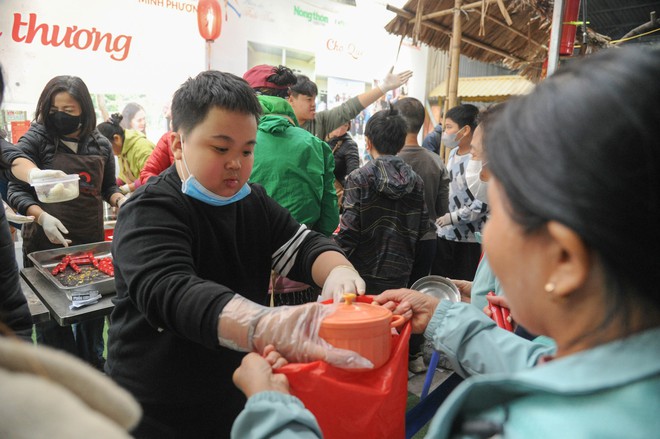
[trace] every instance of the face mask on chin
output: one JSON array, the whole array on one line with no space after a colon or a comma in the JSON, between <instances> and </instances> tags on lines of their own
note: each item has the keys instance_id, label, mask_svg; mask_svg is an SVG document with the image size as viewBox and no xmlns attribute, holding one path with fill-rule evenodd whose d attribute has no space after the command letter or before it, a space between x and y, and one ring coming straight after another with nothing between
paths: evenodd
<instances>
[{"instance_id":1,"label":"face mask on chin","mask_svg":"<svg viewBox=\"0 0 660 439\"><path fill-rule=\"evenodd\" d=\"M466 127L464 125L464 127L460 129L455 133L449 133L443 132L442 137L442 141L447 148L452 149L458 146L462 138L459 140L456 139L457 135Z\"/></svg>"},{"instance_id":2,"label":"face mask on chin","mask_svg":"<svg viewBox=\"0 0 660 439\"><path fill-rule=\"evenodd\" d=\"M190 171L187 165L185 157L185 148L183 138L181 135L182 153L182 161L187 173L190 175L182 182L182 193L212 206L224 206L238 201L246 197L251 193L251 189L247 182L245 183L237 193L230 197L225 197L218 195L204 187L194 176Z\"/></svg>"},{"instance_id":3,"label":"face mask on chin","mask_svg":"<svg viewBox=\"0 0 660 439\"><path fill-rule=\"evenodd\" d=\"M73 133L79 129L81 125L81 116L79 115L76 116L65 113L65 112L58 111L53 113L49 114L48 119L53 128L59 136L65 136Z\"/></svg>"}]
</instances>

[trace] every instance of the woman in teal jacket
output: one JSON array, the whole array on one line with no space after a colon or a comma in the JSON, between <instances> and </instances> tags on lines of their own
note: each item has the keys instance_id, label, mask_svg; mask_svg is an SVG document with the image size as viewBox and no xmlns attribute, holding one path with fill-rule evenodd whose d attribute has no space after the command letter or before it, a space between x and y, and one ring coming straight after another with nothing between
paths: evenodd
<instances>
[{"instance_id":1,"label":"woman in teal jacket","mask_svg":"<svg viewBox=\"0 0 660 439\"><path fill-rule=\"evenodd\" d=\"M412 290L390 290L377 297L376 302L412 318L413 331L422 332L439 349L447 353L459 374L469 377L445 400L430 425L427 437L582 438L656 438L660 429L660 272L657 265L660 252L660 105L660 51L635 48L609 49L585 60L573 62L536 87L531 94L511 102L491 121L485 139L489 167L493 177L488 193L492 212L484 233L484 248L496 277L500 280L514 319L534 333L550 336L557 344L553 348L528 341L499 328L477 308L467 304L444 302ZM235 374L235 382L251 397L233 429L237 437L319 437L318 427L293 397L276 392L286 390L286 383L266 365L283 363L272 355L265 360L252 353ZM621 203L635 206L634 222ZM265 420L251 428L256 415Z\"/></svg>"}]
</instances>

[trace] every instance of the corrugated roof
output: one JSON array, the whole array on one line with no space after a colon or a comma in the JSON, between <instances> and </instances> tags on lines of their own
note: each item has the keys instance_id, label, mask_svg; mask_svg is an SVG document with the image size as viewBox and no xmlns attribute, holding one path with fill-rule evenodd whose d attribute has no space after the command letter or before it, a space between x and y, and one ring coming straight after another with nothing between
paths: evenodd
<instances>
[{"instance_id":1,"label":"corrugated roof","mask_svg":"<svg viewBox=\"0 0 660 439\"><path fill-rule=\"evenodd\" d=\"M479 77L459 78L458 87L458 98L464 100L484 102L499 101L504 100L510 96L527 94L533 89L534 83L520 76L512 75L505 76L495 76ZM443 98L446 96L447 85L446 80L431 91L429 96Z\"/></svg>"}]
</instances>

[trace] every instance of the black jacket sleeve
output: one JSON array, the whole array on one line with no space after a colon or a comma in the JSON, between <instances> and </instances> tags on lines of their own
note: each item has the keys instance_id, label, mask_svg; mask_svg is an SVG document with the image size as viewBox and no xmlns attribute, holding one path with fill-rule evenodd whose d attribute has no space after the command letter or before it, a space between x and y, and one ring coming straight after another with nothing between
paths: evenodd
<instances>
[{"instance_id":1,"label":"black jacket sleeve","mask_svg":"<svg viewBox=\"0 0 660 439\"><path fill-rule=\"evenodd\" d=\"M20 157L30 159L39 169L44 169L44 159L45 157L43 153L47 140L35 124L20 138L16 146L13 150L8 151L8 158L12 161ZM15 179L8 184L8 203L19 213L23 215L27 215L27 209L32 205L38 204L36 199L36 195L29 184Z\"/></svg>"},{"instance_id":2,"label":"black jacket sleeve","mask_svg":"<svg viewBox=\"0 0 660 439\"><path fill-rule=\"evenodd\" d=\"M350 138L342 147L345 151L344 158L346 166L346 175L342 184L345 185L346 178L350 173L359 168L359 155L357 143Z\"/></svg>"},{"instance_id":3,"label":"black jacket sleeve","mask_svg":"<svg viewBox=\"0 0 660 439\"><path fill-rule=\"evenodd\" d=\"M9 165L11 165L12 157L16 157L20 156L16 147L12 144L4 139L0 138L0 151L2 155L3 160ZM0 179L7 181L16 180L11 171L11 166L6 169L0 169Z\"/></svg>"},{"instance_id":4,"label":"black jacket sleeve","mask_svg":"<svg viewBox=\"0 0 660 439\"><path fill-rule=\"evenodd\" d=\"M19 274L14 248L4 210L3 208L0 212L0 257L2 261L0 268L0 321L6 324L20 337L27 340L31 340L32 328L32 318L28 306L27 301L20 287Z\"/></svg>"}]
</instances>

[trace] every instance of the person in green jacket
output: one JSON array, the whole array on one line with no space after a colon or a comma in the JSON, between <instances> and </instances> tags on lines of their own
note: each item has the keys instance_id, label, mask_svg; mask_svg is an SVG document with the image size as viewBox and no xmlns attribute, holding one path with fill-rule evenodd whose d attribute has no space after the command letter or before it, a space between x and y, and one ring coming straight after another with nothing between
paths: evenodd
<instances>
[{"instance_id":1,"label":"person in green jacket","mask_svg":"<svg viewBox=\"0 0 660 439\"><path fill-rule=\"evenodd\" d=\"M334 186L334 158L328 145L300 127L296 116L290 104L281 97L287 90L287 85L295 83L295 76L291 70L283 66L258 65L248 71L242 76L255 91L263 111L259 123L257 135L257 147L254 154L255 161L250 180L263 185L268 194L289 211L297 221L329 237L335 230L339 221L336 192Z\"/></svg>"},{"instance_id":2,"label":"person in green jacket","mask_svg":"<svg viewBox=\"0 0 660 439\"><path fill-rule=\"evenodd\" d=\"M283 66L258 65L247 71L243 76L257 94L263 113L258 124L257 145L254 151L254 165L249 181L263 185L268 195L289 211L295 220L327 236L331 236L339 224L339 214L336 191L334 185L334 157L329 146L318 138L298 126L298 121L290 104L281 97L287 90L287 85L295 81L295 76L291 70ZM274 304L299 304L317 300L318 291L309 285L278 277L272 283Z\"/></svg>"},{"instance_id":3,"label":"person in green jacket","mask_svg":"<svg viewBox=\"0 0 660 439\"><path fill-rule=\"evenodd\" d=\"M286 100L278 97L259 95L258 99L264 112L258 125L257 140L258 147L254 149L255 162L250 180L263 185L268 194L289 211L296 220L329 237L337 227L339 220L336 192L334 186L334 158L331 150L327 144L299 127L292 109Z\"/></svg>"},{"instance_id":4,"label":"person in green jacket","mask_svg":"<svg viewBox=\"0 0 660 439\"><path fill-rule=\"evenodd\" d=\"M429 426L427 438L501 437L506 438L655 438L660 430L660 275L657 256L660 252L660 124L660 50L628 47L606 50L571 63L540 84L530 94L508 103L485 132L486 155L492 178L488 193L492 211L484 232L484 248L494 273L501 283L506 296L489 299L500 305L506 299L514 319L532 332L551 337L557 344L552 347L529 341L496 326L494 322L473 305L443 301L410 289L390 290L376 297L375 302L411 318L413 332L423 332L436 348L447 352L456 371L467 378L446 398ZM234 375L234 382L251 397L233 427L233 437L319 437L320 432L313 418L294 396L287 395L286 382L270 369L285 362L272 353L266 359L251 353ZM620 204L635 206L634 216Z\"/></svg>"},{"instance_id":5,"label":"person in green jacket","mask_svg":"<svg viewBox=\"0 0 660 439\"><path fill-rule=\"evenodd\" d=\"M111 142L114 155L118 157L119 167L118 184L122 193L126 194L135 191L141 184L140 173L146 162L156 146L141 132L131 129L125 129L121 127L122 115L118 113L113 113L109 120L98 125L97 129Z\"/></svg>"}]
</instances>

